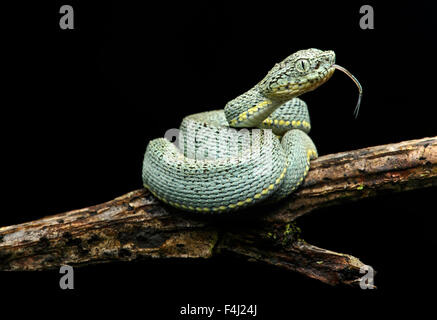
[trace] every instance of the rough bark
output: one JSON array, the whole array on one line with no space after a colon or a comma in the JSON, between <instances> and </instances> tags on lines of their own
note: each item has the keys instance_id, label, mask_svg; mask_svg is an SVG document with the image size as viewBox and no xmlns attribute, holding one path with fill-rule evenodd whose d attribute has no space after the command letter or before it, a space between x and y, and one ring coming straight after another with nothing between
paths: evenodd
<instances>
[{"instance_id":1,"label":"rough bark","mask_svg":"<svg viewBox=\"0 0 437 320\"><path fill-rule=\"evenodd\" d=\"M294 224L293 220L318 208L390 192L397 192L433 186L437 186L437 137L432 137L323 156L312 162L311 169L301 188L290 198L276 205L270 205L264 215L257 215L248 222L230 224L219 220L183 213L162 204L144 189L137 190L102 204L51 216L27 223L0 228L0 270L43 270L57 268L61 265L67 264L76 266L115 261L128 261L151 258L167 259L176 258L208 258L218 255L233 255L252 261L260 262L295 271L332 285L341 284L357 285L361 276L360 269L364 264L355 257L315 247L300 239L299 230Z\"/></svg>"}]
</instances>

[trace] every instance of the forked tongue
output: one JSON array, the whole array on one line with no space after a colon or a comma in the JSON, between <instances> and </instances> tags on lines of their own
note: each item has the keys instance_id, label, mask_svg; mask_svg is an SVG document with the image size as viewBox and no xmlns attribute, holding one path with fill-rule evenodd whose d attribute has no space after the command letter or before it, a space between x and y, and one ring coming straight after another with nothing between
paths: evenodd
<instances>
[{"instance_id":1,"label":"forked tongue","mask_svg":"<svg viewBox=\"0 0 437 320\"><path fill-rule=\"evenodd\" d=\"M357 86L359 91L359 95L356 107L355 106L354 114L355 118L357 118L359 111L363 92L362 87L358 80L347 70L339 65L333 64L332 67L334 67L336 69L341 71L347 75L354 81Z\"/></svg>"}]
</instances>

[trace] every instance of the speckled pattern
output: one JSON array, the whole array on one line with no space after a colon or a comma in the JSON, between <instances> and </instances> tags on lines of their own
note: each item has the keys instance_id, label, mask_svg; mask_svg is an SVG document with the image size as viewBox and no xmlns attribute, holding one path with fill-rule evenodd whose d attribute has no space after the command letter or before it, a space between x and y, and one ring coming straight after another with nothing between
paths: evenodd
<instances>
[{"instance_id":1,"label":"speckled pattern","mask_svg":"<svg viewBox=\"0 0 437 320\"><path fill-rule=\"evenodd\" d=\"M237 210L267 200L276 201L287 196L301 184L310 167L310 160L317 157L316 148L308 135L311 127L307 105L298 96L316 88L328 80L334 72L335 55L333 51L324 51L316 49L309 49L296 52L274 66L262 80L251 89L227 103L224 109L204 112L188 116L183 119L176 141L172 143L163 137L149 141L144 158L142 175L144 186L162 201L182 210L205 213L217 213Z\"/></svg>"}]
</instances>

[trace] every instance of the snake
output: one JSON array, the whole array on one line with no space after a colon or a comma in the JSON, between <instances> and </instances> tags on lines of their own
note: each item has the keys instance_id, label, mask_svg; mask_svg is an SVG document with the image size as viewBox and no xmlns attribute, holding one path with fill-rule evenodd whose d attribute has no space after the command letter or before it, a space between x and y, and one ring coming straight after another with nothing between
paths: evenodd
<instances>
[{"instance_id":1,"label":"snake","mask_svg":"<svg viewBox=\"0 0 437 320\"><path fill-rule=\"evenodd\" d=\"M143 185L157 198L167 204L180 210L207 214L231 212L262 203L273 203L285 198L299 188L309 171L311 161L318 157L317 149L309 135L311 124L307 104L298 96L315 89L330 79L336 69L347 74L359 87L359 96L355 111L356 116L361 102L362 88L357 79L344 68L335 63L336 56L334 51L311 48L295 52L273 66L263 79L250 89L227 103L223 109L207 111L187 116L183 119L180 128L172 131L164 137L149 141L144 156L142 171Z\"/></svg>"}]
</instances>

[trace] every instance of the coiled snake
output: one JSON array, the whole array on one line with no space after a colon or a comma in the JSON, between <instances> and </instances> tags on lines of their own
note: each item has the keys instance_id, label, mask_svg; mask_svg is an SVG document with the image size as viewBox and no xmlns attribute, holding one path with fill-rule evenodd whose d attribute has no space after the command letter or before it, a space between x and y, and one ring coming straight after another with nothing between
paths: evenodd
<instances>
[{"instance_id":1,"label":"coiled snake","mask_svg":"<svg viewBox=\"0 0 437 320\"><path fill-rule=\"evenodd\" d=\"M359 108L362 90L357 80L345 69L335 64L335 52L315 49L297 51L274 66L262 80L251 89L227 103L224 109L194 114L184 118L174 143L164 138L155 139L149 142L144 156L142 176L144 186L162 201L182 210L206 213L215 213L232 211L266 201L276 201L289 195L300 185L308 172L311 160L317 158L317 149L308 135L311 128L307 105L297 97L306 92L313 90L328 80L336 69L346 72L359 87L360 91L356 112Z\"/></svg>"}]
</instances>

